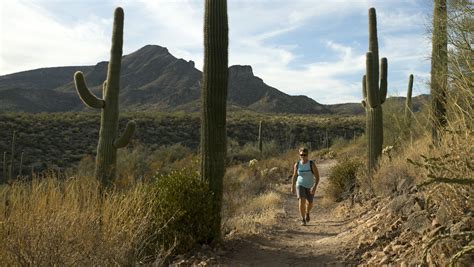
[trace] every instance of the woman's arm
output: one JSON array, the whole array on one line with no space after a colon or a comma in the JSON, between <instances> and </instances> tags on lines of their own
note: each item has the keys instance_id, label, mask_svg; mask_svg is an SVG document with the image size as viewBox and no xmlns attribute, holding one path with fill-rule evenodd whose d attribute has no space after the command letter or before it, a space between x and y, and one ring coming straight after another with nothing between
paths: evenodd
<instances>
[{"instance_id":1,"label":"woman's arm","mask_svg":"<svg viewBox=\"0 0 474 267\"><path fill-rule=\"evenodd\" d=\"M296 162L293 166L293 172L292 179L291 192L294 193L295 191L295 186L297 174L297 164Z\"/></svg>"},{"instance_id":2,"label":"woman's arm","mask_svg":"<svg viewBox=\"0 0 474 267\"><path fill-rule=\"evenodd\" d=\"M313 162L312 161L313 176L314 174L315 181L314 185L311 189L311 192L313 195L319 183L320 179L318 168L317 168L315 163Z\"/></svg>"}]
</instances>

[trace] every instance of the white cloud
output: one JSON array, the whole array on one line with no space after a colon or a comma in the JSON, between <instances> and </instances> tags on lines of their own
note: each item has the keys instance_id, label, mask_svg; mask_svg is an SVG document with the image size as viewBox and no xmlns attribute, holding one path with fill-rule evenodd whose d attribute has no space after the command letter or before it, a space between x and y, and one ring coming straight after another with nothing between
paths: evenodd
<instances>
[{"instance_id":1,"label":"white cloud","mask_svg":"<svg viewBox=\"0 0 474 267\"><path fill-rule=\"evenodd\" d=\"M424 77L427 62L423 61L430 51L419 32L420 10L406 15L398 1L377 1L359 0L350 2L337 0L311 1L262 0L258 1L228 0L229 26L229 64L252 65L255 74L271 86L293 95L306 94L321 103L360 102L360 78L352 79L363 74L365 67L365 52L349 44L362 43L358 38L367 32L366 28L354 30L351 26L362 19L366 24L368 7L373 6L377 8L379 23L380 54L389 58L389 70L402 78L413 72L418 77ZM90 64L108 59L112 18L112 12L102 12L108 15L103 18L93 14L82 14L82 20L63 25L64 19L42 7L42 1L2 1L3 9L0 25L2 32L0 47L0 75L39 67ZM96 8L112 7L116 4L123 6L126 13L124 53L130 53L147 44L155 44L167 47L174 56L195 61L197 69L202 69L203 55L203 27L204 1L182 0L136 1L112 0ZM336 32L338 40L326 41L337 37L314 36L310 38L315 51L303 51L307 39L287 38L297 31L301 32L313 29L324 29L328 24L337 23L345 26ZM308 60L324 49L323 60ZM400 79L392 85L405 83L405 79ZM344 39L346 33L351 34L352 40ZM85 5L94 5L94 1L85 1ZM403 1L409 6L413 1Z\"/></svg>"},{"instance_id":2,"label":"white cloud","mask_svg":"<svg viewBox=\"0 0 474 267\"><path fill-rule=\"evenodd\" d=\"M306 65L299 69L292 69L286 64L274 64L270 63L260 69L254 69L255 74L261 77L265 77L264 81L268 84L286 92L292 95L306 95L321 103L359 102L359 98L356 96L360 90L359 79L356 83L343 79L347 76L363 72L365 66L364 64L363 55L354 54L352 48L330 41L326 45L339 56L333 61L319 62Z\"/></svg>"},{"instance_id":3,"label":"white cloud","mask_svg":"<svg viewBox=\"0 0 474 267\"><path fill-rule=\"evenodd\" d=\"M0 67L0 74L4 74L42 67L87 64L95 64L99 58L103 60L107 56L109 39L105 31L110 28L110 23L100 19L86 21L72 26L65 27L48 15L48 12L37 5L21 1L2 1L2 8L1 42Z\"/></svg>"}]
</instances>

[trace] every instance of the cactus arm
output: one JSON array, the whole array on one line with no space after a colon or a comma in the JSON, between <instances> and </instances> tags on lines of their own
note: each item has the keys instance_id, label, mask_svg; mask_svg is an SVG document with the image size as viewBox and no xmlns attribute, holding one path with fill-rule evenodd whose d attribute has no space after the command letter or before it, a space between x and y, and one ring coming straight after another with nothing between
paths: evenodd
<instances>
[{"instance_id":1,"label":"cactus arm","mask_svg":"<svg viewBox=\"0 0 474 267\"><path fill-rule=\"evenodd\" d=\"M367 103L369 107L373 108L377 107L380 103L378 97L377 83L377 79L374 75L373 68L374 70L374 60L373 53L371 52L367 52L366 55L366 83L367 99Z\"/></svg>"},{"instance_id":2,"label":"cactus arm","mask_svg":"<svg viewBox=\"0 0 474 267\"><path fill-rule=\"evenodd\" d=\"M91 93L86 84L83 73L79 71L77 71L74 75L75 86L78 94L80 98L83 102L86 105L93 108L103 108L105 105L105 101L97 97Z\"/></svg>"},{"instance_id":3,"label":"cactus arm","mask_svg":"<svg viewBox=\"0 0 474 267\"><path fill-rule=\"evenodd\" d=\"M122 136L114 141L114 147L117 148L122 148L128 145L134 133L136 126L135 122L132 120L127 123L126 128Z\"/></svg>"},{"instance_id":4,"label":"cactus arm","mask_svg":"<svg viewBox=\"0 0 474 267\"><path fill-rule=\"evenodd\" d=\"M365 109L367 105L366 101L367 103L367 96L366 79L366 75L363 75L362 80L362 87L363 97L362 104Z\"/></svg>"},{"instance_id":5,"label":"cactus arm","mask_svg":"<svg viewBox=\"0 0 474 267\"><path fill-rule=\"evenodd\" d=\"M381 59L381 63L380 82L380 96L379 94L380 100L380 104L382 104L385 102L387 94L387 57L386 59L385 57Z\"/></svg>"}]
</instances>

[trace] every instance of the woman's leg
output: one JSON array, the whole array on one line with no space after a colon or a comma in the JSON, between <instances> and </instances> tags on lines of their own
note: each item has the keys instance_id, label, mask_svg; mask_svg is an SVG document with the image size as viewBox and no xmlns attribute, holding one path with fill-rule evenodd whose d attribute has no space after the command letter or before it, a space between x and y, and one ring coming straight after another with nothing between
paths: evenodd
<instances>
[{"instance_id":1,"label":"woman's leg","mask_svg":"<svg viewBox=\"0 0 474 267\"><path fill-rule=\"evenodd\" d=\"M310 213L311 210L313 206L313 202L305 201L307 202L307 206L306 213Z\"/></svg>"},{"instance_id":2,"label":"woman's leg","mask_svg":"<svg viewBox=\"0 0 474 267\"><path fill-rule=\"evenodd\" d=\"M307 200L306 199L301 197L299 200L299 209L301 216L301 218L305 218L306 212L306 204Z\"/></svg>"}]
</instances>

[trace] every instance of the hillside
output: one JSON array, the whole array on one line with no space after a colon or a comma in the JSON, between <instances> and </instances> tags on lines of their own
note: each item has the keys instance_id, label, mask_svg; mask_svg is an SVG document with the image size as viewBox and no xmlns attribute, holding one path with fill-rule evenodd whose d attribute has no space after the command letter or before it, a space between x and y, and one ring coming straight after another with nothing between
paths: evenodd
<instances>
[{"instance_id":1,"label":"hillside","mask_svg":"<svg viewBox=\"0 0 474 267\"><path fill-rule=\"evenodd\" d=\"M341 104L326 105L331 113L342 115L361 115L365 113L364 109L360 103L345 103ZM417 112L421 110L423 106L427 105L429 103L430 95L423 94L425 95L419 95L412 98L413 112ZM391 106L404 107L406 98L404 97L387 97L386 104L384 104L384 107Z\"/></svg>"},{"instance_id":2,"label":"hillside","mask_svg":"<svg viewBox=\"0 0 474 267\"><path fill-rule=\"evenodd\" d=\"M155 45L148 45L130 54L123 56L122 64L120 96L121 106L123 110L195 111L199 110L200 100L200 83L203 73L194 67L194 62L175 58L166 48ZM107 62L100 62L93 66L58 67L33 70L0 76L0 90L1 102L0 111L49 112L77 111L86 109L75 94L73 79L74 72L78 70L82 71L91 90L98 95L102 84L106 78ZM328 108L305 96L290 96L264 83L262 79L255 76L250 66L230 66L229 71L229 90L228 104L235 109L251 110L260 112L281 113L316 114L325 114L330 113Z\"/></svg>"},{"instance_id":3,"label":"hillside","mask_svg":"<svg viewBox=\"0 0 474 267\"><path fill-rule=\"evenodd\" d=\"M0 115L0 152L6 152L10 158L12 134L15 130L15 156L17 165L21 152L24 152L23 166L27 169L43 170L49 167L64 168L73 166L83 157L89 155L95 155L99 128L100 115L92 112L69 112L67 113L44 113L40 114L18 113L4 113ZM313 148L326 147L326 135L330 144L339 138L350 139L363 134L363 123L361 117L332 117L269 115L240 112L238 113L229 113L227 128L229 143L239 146L256 142L258 135L258 125L260 120L264 121L263 134L263 141L268 142L273 142L280 151L303 143ZM200 121L197 113L157 113L125 113L121 114L119 130L123 130L126 122L132 119L136 121L137 127L132 146L137 145L144 145L152 150L156 150L162 146L169 146L175 144L179 144L195 152L199 145ZM236 158L233 160L247 160L247 158Z\"/></svg>"}]
</instances>

